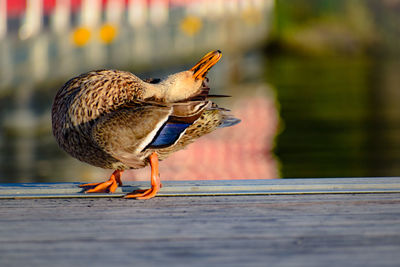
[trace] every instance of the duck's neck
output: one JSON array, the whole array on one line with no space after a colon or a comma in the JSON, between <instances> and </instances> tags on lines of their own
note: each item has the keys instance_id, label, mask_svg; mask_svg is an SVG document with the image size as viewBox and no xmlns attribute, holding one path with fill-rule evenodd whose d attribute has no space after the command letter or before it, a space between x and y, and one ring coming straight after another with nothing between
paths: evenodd
<instances>
[{"instance_id":1,"label":"duck's neck","mask_svg":"<svg viewBox=\"0 0 400 267\"><path fill-rule=\"evenodd\" d=\"M161 85L160 83L158 84L153 84L145 82L142 83L144 83L143 86L144 90L143 97L144 100L149 99L155 100L161 102L167 102L166 99L166 91L167 91L166 87Z\"/></svg>"},{"instance_id":2,"label":"duck's neck","mask_svg":"<svg viewBox=\"0 0 400 267\"><path fill-rule=\"evenodd\" d=\"M163 102L167 102L170 103L184 100L189 98L197 94L201 88L201 81L194 81L192 78L188 79L178 79L175 77L170 77L157 84L147 84L146 87L147 89L145 95L147 97L153 98Z\"/></svg>"}]
</instances>

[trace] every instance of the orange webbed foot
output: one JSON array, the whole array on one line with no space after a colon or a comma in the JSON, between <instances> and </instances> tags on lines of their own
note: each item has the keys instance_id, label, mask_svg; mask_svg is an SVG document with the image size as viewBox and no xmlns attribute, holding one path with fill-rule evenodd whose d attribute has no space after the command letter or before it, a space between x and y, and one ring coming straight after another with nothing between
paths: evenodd
<instances>
[{"instance_id":1,"label":"orange webbed foot","mask_svg":"<svg viewBox=\"0 0 400 267\"><path fill-rule=\"evenodd\" d=\"M151 168L151 188L143 190L143 189L136 190L124 196L124 198L134 198L142 200L145 199L149 199L155 197L158 192L162 186L160 179L160 177L158 171L158 157L156 153L155 152L149 157Z\"/></svg>"},{"instance_id":2,"label":"orange webbed foot","mask_svg":"<svg viewBox=\"0 0 400 267\"><path fill-rule=\"evenodd\" d=\"M160 188L159 184L158 186L156 185L157 186L152 186L151 188L143 190L139 189L125 195L124 198L134 198L142 200L147 199L149 199L155 197L158 192Z\"/></svg>"},{"instance_id":3,"label":"orange webbed foot","mask_svg":"<svg viewBox=\"0 0 400 267\"><path fill-rule=\"evenodd\" d=\"M120 176L123 171L119 170L115 170L117 171L114 171L109 180L99 183L93 183L83 184L79 186L85 188L90 187L95 187L85 191L85 193L114 193L119 185L122 186L122 182Z\"/></svg>"}]
</instances>

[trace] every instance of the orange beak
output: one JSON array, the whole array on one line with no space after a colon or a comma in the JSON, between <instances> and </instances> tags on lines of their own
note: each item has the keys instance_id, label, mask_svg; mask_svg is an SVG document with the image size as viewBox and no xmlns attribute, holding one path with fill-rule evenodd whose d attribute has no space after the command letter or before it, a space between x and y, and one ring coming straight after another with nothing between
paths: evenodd
<instances>
[{"instance_id":1,"label":"orange beak","mask_svg":"<svg viewBox=\"0 0 400 267\"><path fill-rule=\"evenodd\" d=\"M193 67L189 70L193 71L193 77L195 80L199 79L203 80L206 76L209 70L219 61L222 56L222 52L219 50L215 50L217 51L212 51L208 53Z\"/></svg>"}]
</instances>

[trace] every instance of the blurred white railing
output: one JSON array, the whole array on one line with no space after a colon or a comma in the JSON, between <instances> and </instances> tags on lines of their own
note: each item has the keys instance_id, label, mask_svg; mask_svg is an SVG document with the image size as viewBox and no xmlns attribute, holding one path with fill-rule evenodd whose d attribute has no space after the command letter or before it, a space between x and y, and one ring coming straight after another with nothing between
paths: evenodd
<instances>
[{"instance_id":1,"label":"blurred white railing","mask_svg":"<svg viewBox=\"0 0 400 267\"><path fill-rule=\"evenodd\" d=\"M98 0L0 0L0 90L6 86L13 86L23 83L33 83L50 79L64 78L88 70L98 68L128 66L148 66L155 63L161 63L195 53L199 54L209 49L236 49L250 46L265 39L268 33L274 0L201 0L195 1L173 0Z\"/></svg>"}]
</instances>

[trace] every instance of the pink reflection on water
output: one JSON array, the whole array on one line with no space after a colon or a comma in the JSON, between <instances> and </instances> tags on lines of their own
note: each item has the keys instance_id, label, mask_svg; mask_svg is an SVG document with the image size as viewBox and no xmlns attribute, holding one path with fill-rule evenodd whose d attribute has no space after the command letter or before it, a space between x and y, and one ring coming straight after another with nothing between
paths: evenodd
<instances>
[{"instance_id":1,"label":"pink reflection on water","mask_svg":"<svg viewBox=\"0 0 400 267\"><path fill-rule=\"evenodd\" d=\"M232 127L219 129L190 145L184 150L175 153L165 160L160 163L160 172L162 180L212 180L235 179L266 179L279 178L278 164L271 151L274 145L274 139L276 135L278 126L278 115L274 99L259 96L240 100L231 106L234 115L242 120L241 123ZM123 176L125 181L142 180L149 180L150 171L148 167L144 169L126 171Z\"/></svg>"}]
</instances>

